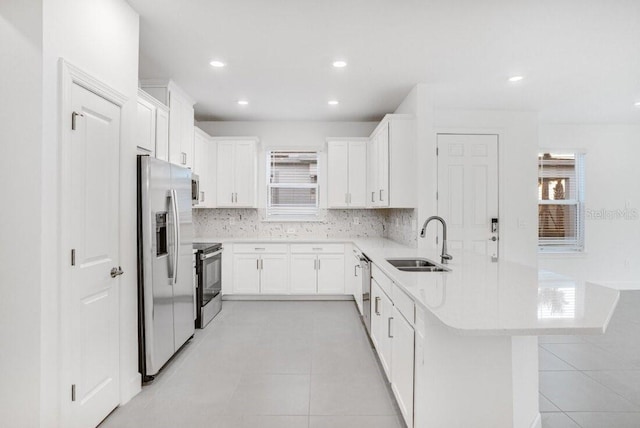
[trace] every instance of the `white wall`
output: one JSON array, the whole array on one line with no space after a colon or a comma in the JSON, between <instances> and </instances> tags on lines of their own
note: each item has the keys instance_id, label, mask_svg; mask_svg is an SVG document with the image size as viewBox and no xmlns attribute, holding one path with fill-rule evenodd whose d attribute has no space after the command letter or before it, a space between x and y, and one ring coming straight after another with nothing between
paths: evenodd
<instances>
[{"instance_id":1,"label":"white wall","mask_svg":"<svg viewBox=\"0 0 640 428\"><path fill-rule=\"evenodd\" d=\"M122 109L121 158L121 260L117 262L125 271L120 284L121 303L120 307L121 337L120 343L121 397L125 401L139 389L137 367L136 226L136 193L134 128L136 111L138 68L139 21L137 13L123 0L45 0L43 7L43 115L43 212L42 225L43 235L42 258L42 401L41 426L59 426L58 399L68 395L69 385L62 385L58 367L60 336L58 319L59 289L65 285L59 283L60 265L63 259L58 244L60 238L58 227L58 178L59 124L59 101L58 97L59 77L58 59L62 58L130 98Z\"/></svg>"},{"instance_id":2,"label":"white wall","mask_svg":"<svg viewBox=\"0 0 640 428\"><path fill-rule=\"evenodd\" d=\"M623 210L627 204L630 209L640 210L640 194L637 189L640 184L640 169L637 164L640 153L640 125L555 124L541 124L540 129L539 146L545 149L586 149L585 170L585 206L587 210L602 211ZM625 289L640 289L640 216L630 220L620 219L591 218L587 217L585 224L585 238L586 252L581 255L539 255L539 267L567 274L581 279Z\"/></svg>"},{"instance_id":3,"label":"white wall","mask_svg":"<svg viewBox=\"0 0 640 428\"><path fill-rule=\"evenodd\" d=\"M40 384L40 253L41 235L40 231L42 186L40 173L42 148L41 131L42 105L42 0L2 0L0 4L0 77L0 144L2 151L0 158L0 182L2 186L2 203L0 209L0 269L2 275L0 289L0 425L10 427L34 427L38 425Z\"/></svg>"},{"instance_id":4,"label":"white wall","mask_svg":"<svg viewBox=\"0 0 640 428\"><path fill-rule=\"evenodd\" d=\"M537 261L537 203L536 199L538 134L537 129L537 114L528 112L492 111L438 110L432 105L429 86L419 83L408 95L395 112L416 114L416 127L418 146L419 167L418 176L419 185L417 217L418 229L426 218L437 212L437 202L435 198L437 187L437 159L435 152L438 132L476 133L490 133L499 135L499 186L501 257L510 260L534 266ZM422 248L429 248L435 246L433 242L418 238L418 245Z\"/></svg>"},{"instance_id":5,"label":"white wall","mask_svg":"<svg viewBox=\"0 0 640 428\"><path fill-rule=\"evenodd\" d=\"M228 122L198 122L197 126L212 136L257 136L261 139L258 151L258 189L266 189L266 151L274 149L302 148L320 150L319 165L320 207L325 209L327 205L326 192L327 163L326 150L326 137L368 137L379 122L287 122L271 121L237 122L230 121ZM258 191L258 206L264 209L266 202L266 192Z\"/></svg>"}]
</instances>

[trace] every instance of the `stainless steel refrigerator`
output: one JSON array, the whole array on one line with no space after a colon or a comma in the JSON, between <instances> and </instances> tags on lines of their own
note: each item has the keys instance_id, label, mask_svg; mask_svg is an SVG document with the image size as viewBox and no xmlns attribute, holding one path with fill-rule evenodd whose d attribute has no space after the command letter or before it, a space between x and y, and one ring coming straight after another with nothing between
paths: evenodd
<instances>
[{"instance_id":1,"label":"stainless steel refrigerator","mask_svg":"<svg viewBox=\"0 0 640 428\"><path fill-rule=\"evenodd\" d=\"M144 381L149 381L194 333L194 301L192 251L193 235L191 193L191 170L147 156L138 156L138 297L139 319L139 366Z\"/></svg>"}]
</instances>

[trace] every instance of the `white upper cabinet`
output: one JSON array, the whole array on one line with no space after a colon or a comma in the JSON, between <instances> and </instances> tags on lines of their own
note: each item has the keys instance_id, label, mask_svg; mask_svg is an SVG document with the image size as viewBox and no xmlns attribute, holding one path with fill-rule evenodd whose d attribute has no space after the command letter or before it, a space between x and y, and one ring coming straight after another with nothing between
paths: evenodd
<instances>
[{"instance_id":1,"label":"white upper cabinet","mask_svg":"<svg viewBox=\"0 0 640 428\"><path fill-rule=\"evenodd\" d=\"M253 137L238 138L232 139L222 137L213 139L217 145L217 166L216 170L217 180L217 207L253 208L257 206L256 182L257 176L257 138Z\"/></svg>"},{"instance_id":2,"label":"white upper cabinet","mask_svg":"<svg viewBox=\"0 0 640 428\"><path fill-rule=\"evenodd\" d=\"M157 81L147 80L141 82L141 87L147 92L164 104L169 106L169 141L168 160L172 163L189 168L193 168L194 156L194 110L193 105L196 103L172 81Z\"/></svg>"},{"instance_id":3,"label":"white upper cabinet","mask_svg":"<svg viewBox=\"0 0 640 428\"><path fill-rule=\"evenodd\" d=\"M416 178L416 136L415 121L412 115L389 114L383 119L371 135L368 147L367 162L367 206L375 208L415 208L417 183Z\"/></svg>"},{"instance_id":4,"label":"white upper cabinet","mask_svg":"<svg viewBox=\"0 0 640 428\"><path fill-rule=\"evenodd\" d=\"M329 140L328 145L328 208L361 208L366 207L367 155L367 140L350 141L344 140Z\"/></svg>"},{"instance_id":5,"label":"white upper cabinet","mask_svg":"<svg viewBox=\"0 0 640 428\"><path fill-rule=\"evenodd\" d=\"M216 148L215 143L208 134L198 128L195 128L194 143L194 165L193 172L198 175L199 181L199 190L198 201L195 207L200 208L212 208L216 207L215 200L216 191L215 187L216 155Z\"/></svg>"},{"instance_id":6,"label":"white upper cabinet","mask_svg":"<svg viewBox=\"0 0 640 428\"><path fill-rule=\"evenodd\" d=\"M168 108L146 92L139 90L138 93L137 114L136 127L136 142L139 154L147 154L165 160L167 159L168 139Z\"/></svg>"}]
</instances>

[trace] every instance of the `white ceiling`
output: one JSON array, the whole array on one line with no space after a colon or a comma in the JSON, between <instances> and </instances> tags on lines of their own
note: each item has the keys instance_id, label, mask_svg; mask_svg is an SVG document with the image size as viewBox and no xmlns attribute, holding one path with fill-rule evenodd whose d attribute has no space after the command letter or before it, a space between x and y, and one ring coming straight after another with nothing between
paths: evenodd
<instances>
[{"instance_id":1,"label":"white ceiling","mask_svg":"<svg viewBox=\"0 0 640 428\"><path fill-rule=\"evenodd\" d=\"M423 82L431 87L436 108L506 109L539 111L544 121L640 123L640 109L633 104L640 99L640 0L187 0L127 0L140 14L140 78L171 78L195 99L197 120L329 120L352 121L376 120L386 113L393 112L414 85ZM348 61L346 69L334 69L330 63L337 58ZM214 69L208 63L219 58L228 64L224 69ZM509 83L506 78L517 73L526 77L520 83ZM327 106L329 99L339 99L339 106ZM240 98L249 100L249 106L236 105Z\"/></svg>"}]
</instances>

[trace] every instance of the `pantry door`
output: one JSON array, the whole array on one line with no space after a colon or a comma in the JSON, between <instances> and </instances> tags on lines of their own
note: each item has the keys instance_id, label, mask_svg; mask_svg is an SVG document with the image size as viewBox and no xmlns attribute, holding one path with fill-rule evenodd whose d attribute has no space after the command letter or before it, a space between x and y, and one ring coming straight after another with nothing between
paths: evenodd
<instances>
[{"instance_id":1,"label":"pantry door","mask_svg":"<svg viewBox=\"0 0 640 428\"><path fill-rule=\"evenodd\" d=\"M119 367L119 329L120 237L120 162L121 108L117 105L77 82L73 81L62 88L66 93L62 113L65 119L62 143L62 223L64 259L62 332L63 336L63 425L76 428L96 427L120 402Z\"/></svg>"},{"instance_id":2,"label":"pantry door","mask_svg":"<svg viewBox=\"0 0 640 428\"><path fill-rule=\"evenodd\" d=\"M499 222L498 215L498 135L452 134L437 134L438 174L438 215L444 218L448 226L448 244L450 249L463 249L490 255L496 262L498 257Z\"/></svg>"}]
</instances>

